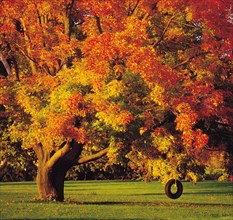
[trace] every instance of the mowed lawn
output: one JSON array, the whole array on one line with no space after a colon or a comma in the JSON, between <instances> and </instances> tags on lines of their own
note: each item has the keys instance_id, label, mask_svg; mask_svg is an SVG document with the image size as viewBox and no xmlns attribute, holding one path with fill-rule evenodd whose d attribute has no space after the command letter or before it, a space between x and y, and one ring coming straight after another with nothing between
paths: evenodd
<instances>
[{"instance_id":1,"label":"mowed lawn","mask_svg":"<svg viewBox=\"0 0 233 220\"><path fill-rule=\"evenodd\" d=\"M207 220L216 219L233 219L233 186L231 182L218 182L208 181L200 182L194 185L192 183L184 182L184 193L178 200L172 200L166 197L163 185L158 182L124 181L71 181L65 183L65 202L61 203L51 202L41 202L34 199L37 197L37 190L35 182L0 183L0 199L1 219L82 219L80 220L101 219L117 220L124 219L138 220L141 219L153 219L157 220L168 219L176 220L191 219Z\"/></svg>"}]
</instances>

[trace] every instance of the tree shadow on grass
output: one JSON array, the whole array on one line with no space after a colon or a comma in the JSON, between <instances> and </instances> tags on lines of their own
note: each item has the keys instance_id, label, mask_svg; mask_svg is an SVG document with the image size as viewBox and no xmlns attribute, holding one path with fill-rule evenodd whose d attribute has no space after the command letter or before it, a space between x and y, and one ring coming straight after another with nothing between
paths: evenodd
<instances>
[{"instance_id":1,"label":"tree shadow on grass","mask_svg":"<svg viewBox=\"0 0 233 220\"><path fill-rule=\"evenodd\" d=\"M190 192L184 193L184 195L194 195L192 194L199 195L233 195L233 192L231 191L221 191L223 192L217 191L212 191L212 190L210 191L206 190L208 191Z\"/></svg>"},{"instance_id":2,"label":"tree shadow on grass","mask_svg":"<svg viewBox=\"0 0 233 220\"><path fill-rule=\"evenodd\" d=\"M110 201L81 201L73 199L68 199L63 202L59 202L63 205L68 205L72 204L77 205L105 205L107 206L112 205L143 206L161 206L168 207L173 206L173 207L177 205L178 206L190 207L195 206L208 207L212 206L217 207L232 207L233 209L233 204L212 203L194 202L182 202L182 200L177 199L179 200L161 201ZM184 195L202 194L209 195L220 195L222 194L233 195L233 193L226 192L206 191L201 191L203 192L185 193ZM165 196L165 194L163 193L147 193L143 194L130 194L126 196L137 196L141 195L148 196ZM55 203L60 204L58 203L53 201L28 200L30 201L26 201L24 202L31 203L42 203L46 204L47 203Z\"/></svg>"},{"instance_id":3,"label":"tree shadow on grass","mask_svg":"<svg viewBox=\"0 0 233 220\"><path fill-rule=\"evenodd\" d=\"M212 203L201 203L179 202L180 201L174 202L149 202L131 201L89 201L83 202L71 200L72 201L66 201L61 204L67 205L71 204L80 205L104 205L109 206L115 205L120 206L118 205L137 206L156 206L163 207L161 206L168 207L180 206L189 207L199 206L204 207L224 207L232 207L233 209L233 204Z\"/></svg>"},{"instance_id":4,"label":"tree shadow on grass","mask_svg":"<svg viewBox=\"0 0 233 220\"><path fill-rule=\"evenodd\" d=\"M136 193L134 194L127 194L127 196L162 196L166 194L164 193L137 193L139 194Z\"/></svg>"},{"instance_id":5,"label":"tree shadow on grass","mask_svg":"<svg viewBox=\"0 0 233 220\"><path fill-rule=\"evenodd\" d=\"M74 219L79 220L101 220L98 218L32 218L32 220L43 220L47 219L52 220L59 220L57 219L66 220L76 220ZM121 218L121 220L146 220L143 218ZM108 218L108 220L119 220L119 218ZM17 220L25 220L25 218L17 218ZM156 220L163 220L161 219L157 219L156 217Z\"/></svg>"}]
</instances>

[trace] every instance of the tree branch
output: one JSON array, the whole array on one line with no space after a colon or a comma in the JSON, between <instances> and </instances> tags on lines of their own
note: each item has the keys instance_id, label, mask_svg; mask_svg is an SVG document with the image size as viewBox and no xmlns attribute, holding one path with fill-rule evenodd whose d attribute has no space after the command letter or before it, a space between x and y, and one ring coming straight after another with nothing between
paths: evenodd
<instances>
[{"instance_id":1,"label":"tree branch","mask_svg":"<svg viewBox=\"0 0 233 220\"><path fill-rule=\"evenodd\" d=\"M99 34L102 34L103 32L101 25L100 17L96 16L95 15L96 23L98 28Z\"/></svg>"},{"instance_id":2,"label":"tree branch","mask_svg":"<svg viewBox=\"0 0 233 220\"><path fill-rule=\"evenodd\" d=\"M67 14L69 16L70 16L75 2L77 0L72 0L71 3L68 4L66 8Z\"/></svg>"},{"instance_id":3,"label":"tree branch","mask_svg":"<svg viewBox=\"0 0 233 220\"><path fill-rule=\"evenodd\" d=\"M180 63L179 63L171 68L174 69L178 68L178 67L183 65L187 63L193 59L199 56L208 54L209 53L211 52L209 51L205 52L201 52L194 55L188 58Z\"/></svg>"},{"instance_id":4,"label":"tree branch","mask_svg":"<svg viewBox=\"0 0 233 220\"><path fill-rule=\"evenodd\" d=\"M86 156L79 159L76 164L77 165L85 163L96 160L104 156L108 153L109 149L109 148L110 147L106 148L103 150L102 150L95 154Z\"/></svg>"},{"instance_id":5,"label":"tree branch","mask_svg":"<svg viewBox=\"0 0 233 220\"><path fill-rule=\"evenodd\" d=\"M28 56L31 69L33 76L36 73L37 69L35 63L30 57L31 53L31 49L30 46L32 45L28 46L27 45L26 49ZM23 19L21 17L20 22L23 28L24 38L25 42L29 42L31 44L30 36L27 33L27 31L25 23Z\"/></svg>"},{"instance_id":6,"label":"tree branch","mask_svg":"<svg viewBox=\"0 0 233 220\"><path fill-rule=\"evenodd\" d=\"M132 10L130 7L130 0L129 3L128 16L131 16L134 12L138 6L138 5L140 1L141 0L137 0L137 1L134 7L133 8Z\"/></svg>"},{"instance_id":7,"label":"tree branch","mask_svg":"<svg viewBox=\"0 0 233 220\"><path fill-rule=\"evenodd\" d=\"M178 68L178 67L183 65L187 63L192 60L195 56L191 56L193 57L188 58L180 63L174 66L172 69L174 69Z\"/></svg>"},{"instance_id":8,"label":"tree branch","mask_svg":"<svg viewBox=\"0 0 233 220\"><path fill-rule=\"evenodd\" d=\"M8 75L12 75L12 73L9 65L6 59L1 51L0 52L0 58L6 70Z\"/></svg>"},{"instance_id":9,"label":"tree branch","mask_svg":"<svg viewBox=\"0 0 233 220\"><path fill-rule=\"evenodd\" d=\"M47 169L51 169L59 159L63 157L65 154L71 150L70 142L71 144L70 140L69 142L63 142L61 146L61 150L60 148L50 159L47 163L46 165Z\"/></svg>"},{"instance_id":10,"label":"tree branch","mask_svg":"<svg viewBox=\"0 0 233 220\"><path fill-rule=\"evenodd\" d=\"M166 25L166 27L164 29L162 34L159 39L152 44L153 47L157 46L163 39L165 34L166 34L167 31L171 23L175 17L175 13L174 16L173 14Z\"/></svg>"}]
</instances>

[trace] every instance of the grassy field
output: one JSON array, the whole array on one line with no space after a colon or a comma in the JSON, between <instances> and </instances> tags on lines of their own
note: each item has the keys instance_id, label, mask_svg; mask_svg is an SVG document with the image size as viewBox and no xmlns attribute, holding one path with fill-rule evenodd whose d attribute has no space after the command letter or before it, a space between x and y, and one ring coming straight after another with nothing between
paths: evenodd
<instances>
[{"instance_id":1,"label":"grassy field","mask_svg":"<svg viewBox=\"0 0 233 220\"><path fill-rule=\"evenodd\" d=\"M0 183L0 208L1 210L0 219L82 219L80 220L101 219L117 220L124 219L136 220L143 219L153 219L157 220L168 219L178 220L189 219L207 220L214 219L233 219L233 185L229 182L200 182L195 185L188 183L183 183L184 187L184 193L178 200L172 200L166 197L164 193L164 188L161 183L157 182L119 181L72 181L65 184L65 202L61 203L51 202L44 202L36 201L37 193L36 183L32 182L8 183Z\"/></svg>"}]
</instances>

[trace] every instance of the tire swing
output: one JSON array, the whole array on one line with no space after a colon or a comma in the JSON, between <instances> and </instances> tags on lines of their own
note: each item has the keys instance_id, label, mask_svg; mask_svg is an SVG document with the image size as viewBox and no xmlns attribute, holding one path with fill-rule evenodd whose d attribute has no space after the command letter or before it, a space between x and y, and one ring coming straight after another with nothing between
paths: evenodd
<instances>
[{"instance_id":1,"label":"tire swing","mask_svg":"<svg viewBox=\"0 0 233 220\"><path fill-rule=\"evenodd\" d=\"M169 198L173 199L177 199L182 195L183 191L183 186L181 182L178 180L172 179L168 181L165 186L165 193ZM172 186L174 189L174 185L173 187L174 184L177 190L176 192L172 192Z\"/></svg>"}]
</instances>

